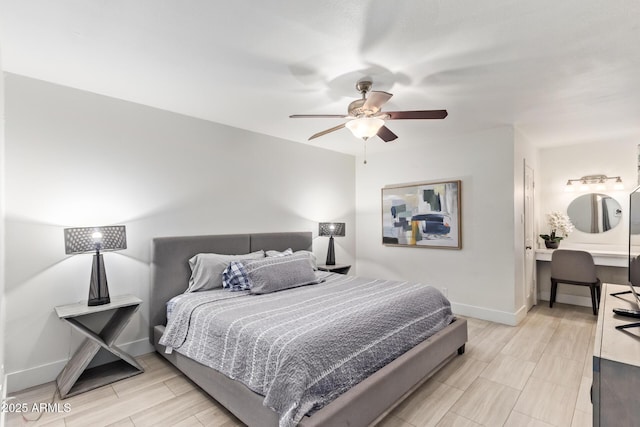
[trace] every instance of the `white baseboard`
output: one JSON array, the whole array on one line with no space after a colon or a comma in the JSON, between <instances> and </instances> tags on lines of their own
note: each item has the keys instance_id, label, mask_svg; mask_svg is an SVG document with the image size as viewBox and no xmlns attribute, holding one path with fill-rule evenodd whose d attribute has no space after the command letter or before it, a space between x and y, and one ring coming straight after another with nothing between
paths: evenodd
<instances>
[{"instance_id":1,"label":"white baseboard","mask_svg":"<svg viewBox=\"0 0 640 427\"><path fill-rule=\"evenodd\" d=\"M515 312L516 325L520 323L520 322L524 320L528 312L527 308L526 306L522 306Z\"/></svg>"},{"instance_id":2,"label":"white baseboard","mask_svg":"<svg viewBox=\"0 0 640 427\"><path fill-rule=\"evenodd\" d=\"M591 297L587 297L583 296L557 293L556 296L556 302L568 304L588 307L592 307ZM539 292L539 299L548 302L550 299L550 292Z\"/></svg>"},{"instance_id":3,"label":"white baseboard","mask_svg":"<svg viewBox=\"0 0 640 427\"><path fill-rule=\"evenodd\" d=\"M453 312L461 315L504 324L512 326L516 326L526 317L527 311L526 306L522 306L514 313L506 312L474 306L456 303L452 301L451 303ZM556 302L587 307L591 307L591 298L577 295L561 294L556 294ZM547 305L550 298L550 292L540 292L538 299L544 301ZM538 304L542 303L539 300Z\"/></svg>"},{"instance_id":4,"label":"white baseboard","mask_svg":"<svg viewBox=\"0 0 640 427\"><path fill-rule=\"evenodd\" d=\"M62 370L69 359L65 359L34 367L20 371L10 373L6 375L5 380L6 385L4 389L7 393L11 393L53 381ZM155 351L147 337L136 341L118 345L122 350L135 357Z\"/></svg>"},{"instance_id":5,"label":"white baseboard","mask_svg":"<svg viewBox=\"0 0 640 427\"><path fill-rule=\"evenodd\" d=\"M494 322L512 326L516 326L526 315L526 308L523 307L514 313L507 312L469 305L456 303L452 301L451 303L453 312L460 315Z\"/></svg>"}]
</instances>

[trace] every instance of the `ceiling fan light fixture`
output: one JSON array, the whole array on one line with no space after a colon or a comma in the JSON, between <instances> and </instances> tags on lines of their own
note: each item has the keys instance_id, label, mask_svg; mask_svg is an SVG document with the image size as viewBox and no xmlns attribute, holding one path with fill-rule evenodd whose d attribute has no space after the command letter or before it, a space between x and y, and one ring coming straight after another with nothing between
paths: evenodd
<instances>
[{"instance_id":1,"label":"ceiling fan light fixture","mask_svg":"<svg viewBox=\"0 0 640 427\"><path fill-rule=\"evenodd\" d=\"M448 114L446 110L426 110L382 112L382 108L394 94L382 91L371 91L372 82L368 79L362 79L356 85L356 89L361 93L362 98L353 101L349 104L346 115L340 114L295 114L288 117L293 118L329 118L350 119L349 121L309 136L309 140L340 130L346 127L357 137L365 141L373 136L377 136L386 143L395 140L399 137L385 125L385 120L423 120L444 119Z\"/></svg>"},{"instance_id":2,"label":"ceiling fan light fixture","mask_svg":"<svg viewBox=\"0 0 640 427\"><path fill-rule=\"evenodd\" d=\"M352 133L353 135L366 141L367 139L376 135L379 130L385 123L382 119L375 117L361 117L348 121L345 125Z\"/></svg>"}]
</instances>

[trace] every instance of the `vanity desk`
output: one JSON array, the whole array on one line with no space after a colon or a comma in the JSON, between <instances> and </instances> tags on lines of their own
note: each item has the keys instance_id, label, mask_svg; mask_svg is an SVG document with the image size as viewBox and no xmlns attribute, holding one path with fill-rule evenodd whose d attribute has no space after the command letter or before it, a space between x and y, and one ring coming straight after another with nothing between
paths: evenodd
<instances>
[{"instance_id":1,"label":"vanity desk","mask_svg":"<svg viewBox=\"0 0 640 427\"><path fill-rule=\"evenodd\" d=\"M558 249L581 250L589 252L593 256L594 262L596 266L601 266L622 267L626 269L628 266L628 251L615 251L596 249L588 249L577 247L561 247ZM536 249L536 261L546 261L550 262L554 249Z\"/></svg>"},{"instance_id":2,"label":"vanity desk","mask_svg":"<svg viewBox=\"0 0 640 427\"><path fill-rule=\"evenodd\" d=\"M628 252L620 250L593 249L589 248L568 246L562 247L558 249L581 250L591 253L593 257L598 277L602 283L609 283L626 284L628 281ZM538 292L538 298L545 301L549 301L551 284L550 279L551 275L550 273L551 259L554 249L537 249L535 253L536 257L536 280ZM588 288L577 286L564 286L561 284L558 289L557 302L591 307L591 299Z\"/></svg>"}]
</instances>

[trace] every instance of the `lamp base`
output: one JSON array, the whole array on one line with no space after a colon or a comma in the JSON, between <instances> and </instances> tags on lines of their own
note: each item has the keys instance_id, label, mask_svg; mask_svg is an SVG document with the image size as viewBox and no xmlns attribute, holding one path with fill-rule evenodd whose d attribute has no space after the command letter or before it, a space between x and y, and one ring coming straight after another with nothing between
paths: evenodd
<instances>
[{"instance_id":1,"label":"lamp base","mask_svg":"<svg viewBox=\"0 0 640 427\"><path fill-rule=\"evenodd\" d=\"M90 285L88 301L88 306L93 306L102 305L110 303L110 299L103 259L102 254L94 254L93 260Z\"/></svg>"},{"instance_id":2,"label":"lamp base","mask_svg":"<svg viewBox=\"0 0 640 427\"><path fill-rule=\"evenodd\" d=\"M334 240L333 236L330 236L328 249L327 254L327 256L325 264L328 265L335 265L335 257Z\"/></svg>"}]
</instances>

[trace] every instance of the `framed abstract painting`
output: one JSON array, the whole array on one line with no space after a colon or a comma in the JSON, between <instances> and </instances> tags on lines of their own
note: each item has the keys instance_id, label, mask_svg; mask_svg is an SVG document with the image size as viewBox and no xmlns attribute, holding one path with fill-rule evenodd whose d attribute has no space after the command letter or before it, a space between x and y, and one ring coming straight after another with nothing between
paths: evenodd
<instances>
[{"instance_id":1,"label":"framed abstract painting","mask_svg":"<svg viewBox=\"0 0 640 427\"><path fill-rule=\"evenodd\" d=\"M386 245L426 248L438 248L461 249L461 181L430 182L414 184L384 186L382 190L382 243Z\"/></svg>"}]
</instances>

